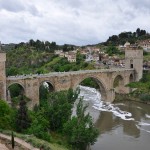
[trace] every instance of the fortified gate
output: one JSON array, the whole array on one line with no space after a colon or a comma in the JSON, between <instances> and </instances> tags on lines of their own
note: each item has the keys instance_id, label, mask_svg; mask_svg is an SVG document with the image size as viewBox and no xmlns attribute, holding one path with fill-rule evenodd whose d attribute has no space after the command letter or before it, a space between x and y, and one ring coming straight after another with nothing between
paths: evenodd
<instances>
[{"instance_id":1,"label":"fortified gate","mask_svg":"<svg viewBox=\"0 0 150 150\"><path fill-rule=\"evenodd\" d=\"M39 88L45 81L53 87L54 91L57 91L66 90L70 88L76 89L76 88L84 79L88 78L92 78L98 83L100 91L102 96L102 100L109 102L113 102L115 98L115 93L130 93L130 88L124 86L129 83L134 81L138 81L142 78L143 72L143 50L133 49L128 48L130 49L125 50L125 68L113 69L108 69L86 70L77 71L65 72L55 72L47 74L33 75L28 75L12 76L6 77L5 68L6 54L4 53L0 53L0 99L4 99L4 100L8 101L8 89L11 85L16 83L20 85L21 85L24 90L24 95L29 98L31 99L31 101L29 105L30 108L33 108L35 104L39 104ZM115 85L116 81L118 82L117 86Z\"/></svg>"}]
</instances>

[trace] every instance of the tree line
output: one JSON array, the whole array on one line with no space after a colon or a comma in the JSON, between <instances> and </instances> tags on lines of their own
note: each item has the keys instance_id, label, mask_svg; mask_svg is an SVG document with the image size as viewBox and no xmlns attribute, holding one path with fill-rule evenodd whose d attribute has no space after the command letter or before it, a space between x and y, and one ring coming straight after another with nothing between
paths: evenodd
<instances>
[{"instance_id":1,"label":"tree line","mask_svg":"<svg viewBox=\"0 0 150 150\"><path fill-rule=\"evenodd\" d=\"M145 31L147 30L143 30L139 28L136 28L138 29L134 32L128 31L130 32L122 32L118 35L114 35L110 36L106 42L103 43L108 46L109 45L113 45L115 46L120 45L124 45L126 41L131 42L129 43L133 44L138 40L142 40L150 38L150 34Z\"/></svg>"}]
</instances>

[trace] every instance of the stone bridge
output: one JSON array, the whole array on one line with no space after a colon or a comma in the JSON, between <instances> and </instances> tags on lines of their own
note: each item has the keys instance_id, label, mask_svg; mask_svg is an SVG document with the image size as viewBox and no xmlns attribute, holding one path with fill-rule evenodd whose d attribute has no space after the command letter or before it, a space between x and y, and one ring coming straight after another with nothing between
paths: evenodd
<instances>
[{"instance_id":1,"label":"stone bridge","mask_svg":"<svg viewBox=\"0 0 150 150\"><path fill-rule=\"evenodd\" d=\"M4 53L0 53L0 99L3 99L8 101L9 97L8 90L11 85L16 83L22 86L23 87L25 96L31 99L31 100L30 104L28 104L30 108L33 108L35 104L39 104L39 89L41 85L45 82L46 82L53 87L54 91L68 90L69 88L76 89L76 88L84 79L88 78L92 78L98 83L100 91L102 96L102 100L109 102L113 102L115 98L115 92L120 93L130 93L130 88L124 86L132 81L137 81L142 78L143 74L143 51L138 49L128 49L126 50L125 51L125 68L115 69L107 69L91 70L87 70L68 72L55 72L47 74L35 75L14 76L6 77L5 68L6 54Z\"/></svg>"},{"instance_id":2,"label":"stone bridge","mask_svg":"<svg viewBox=\"0 0 150 150\"><path fill-rule=\"evenodd\" d=\"M63 72L57 72L46 74L35 75L15 76L11 76L6 78L6 85L7 85L6 89L8 89L11 85L16 83L22 86L25 95L32 100L29 106L32 108L34 105L39 103L39 90L41 85L45 82L51 84L54 90L55 91L68 90L69 88L76 89L76 88L83 80L87 78L91 78L95 80L98 83L99 87L102 97L103 100L109 102L113 102L113 101L115 97L115 92L124 93L128 93L130 89L124 86L135 79L135 73L134 69L105 69L103 70L87 70L83 71ZM116 88L114 84L116 80L118 83Z\"/></svg>"}]
</instances>

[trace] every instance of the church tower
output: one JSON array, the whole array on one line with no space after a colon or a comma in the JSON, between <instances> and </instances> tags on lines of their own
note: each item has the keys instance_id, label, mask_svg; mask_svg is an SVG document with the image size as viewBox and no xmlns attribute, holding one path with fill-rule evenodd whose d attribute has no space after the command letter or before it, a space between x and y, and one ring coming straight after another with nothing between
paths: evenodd
<instances>
[{"instance_id":1,"label":"church tower","mask_svg":"<svg viewBox=\"0 0 150 150\"><path fill-rule=\"evenodd\" d=\"M2 52L1 49L1 42L0 44L0 99L6 100L6 76L5 67L6 57L6 53Z\"/></svg>"},{"instance_id":2,"label":"church tower","mask_svg":"<svg viewBox=\"0 0 150 150\"><path fill-rule=\"evenodd\" d=\"M142 49L138 49L138 47L136 46L131 46L129 47L130 46L126 47L125 54L125 68L128 69L132 68L135 69L135 77L136 77L135 81L139 81L143 76L143 51Z\"/></svg>"}]
</instances>

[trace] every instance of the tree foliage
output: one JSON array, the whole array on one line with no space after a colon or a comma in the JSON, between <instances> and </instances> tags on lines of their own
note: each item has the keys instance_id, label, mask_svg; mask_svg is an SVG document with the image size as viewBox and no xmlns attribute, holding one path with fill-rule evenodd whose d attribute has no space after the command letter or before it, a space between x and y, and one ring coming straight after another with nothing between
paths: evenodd
<instances>
[{"instance_id":1,"label":"tree foliage","mask_svg":"<svg viewBox=\"0 0 150 150\"><path fill-rule=\"evenodd\" d=\"M12 129L13 125L12 127L13 118L14 120L13 115L13 111L10 107L4 100L0 100L0 128L3 129Z\"/></svg>"},{"instance_id":2,"label":"tree foliage","mask_svg":"<svg viewBox=\"0 0 150 150\"><path fill-rule=\"evenodd\" d=\"M67 138L68 142L71 144L73 149L84 150L90 145L94 144L96 141L98 134L98 130L94 127L91 116L89 114L85 114L88 106L84 106L82 100L83 99L80 99L78 105L77 103L76 116L73 116L71 120L64 124L64 133Z\"/></svg>"},{"instance_id":3,"label":"tree foliage","mask_svg":"<svg viewBox=\"0 0 150 150\"><path fill-rule=\"evenodd\" d=\"M119 52L118 48L114 46L110 45L112 46L108 46L106 50L107 53L111 56L114 54L118 54Z\"/></svg>"},{"instance_id":4,"label":"tree foliage","mask_svg":"<svg viewBox=\"0 0 150 150\"><path fill-rule=\"evenodd\" d=\"M51 93L48 98L47 104L44 106L48 107L46 109L46 115L48 116L49 122L49 128L54 131L58 130L62 130L63 124L68 121L68 120L71 116L71 110L73 106L73 104L76 99L76 93L75 95L71 89L68 92L64 91Z\"/></svg>"},{"instance_id":5,"label":"tree foliage","mask_svg":"<svg viewBox=\"0 0 150 150\"><path fill-rule=\"evenodd\" d=\"M120 45L124 45L126 41L130 42L132 44L136 42L137 40L146 39L150 38L150 35L145 32L147 31L143 30L139 29L141 28L136 28L138 29L134 32L129 32L131 31L127 32L123 32L118 35L114 35L110 36L106 42L105 41L105 45L108 45L106 46L111 45L115 46Z\"/></svg>"},{"instance_id":6,"label":"tree foliage","mask_svg":"<svg viewBox=\"0 0 150 150\"><path fill-rule=\"evenodd\" d=\"M135 89L132 93L134 96L140 98L140 100L144 101L147 102L145 101L150 101L150 73L146 72L143 74L143 75L142 79L138 82L133 82L128 84L127 86L133 89Z\"/></svg>"},{"instance_id":7,"label":"tree foliage","mask_svg":"<svg viewBox=\"0 0 150 150\"><path fill-rule=\"evenodd\" d=\"M16 118L16 129L18 132L22 132L26 130L30 125L30 121L28 113L28 110L26 105L26 101L22 98L20 102L19 107Z\"/></svg>"},{"instance_id":8,"label":"tree foliage","mask_svg":"<svg viewBox=\"0 0 150 150\"><path fill-rule=\"evenodd\" d=\"M37 137L44 140L49 141L50 141L51 136L49 132L49 121L47 117L44 112L45 112L43 108L42 108L37 111L35 111L31 113L32 121L30 127L28 128L28 132L29 134L33 134Z\"/></svg>"},{"instance_id":9,"label":"tree foliage","mask_svg":"<svg viewBox=\"0 0 150 150\"><path fill-rule=\"evenodd\" d=\"M99 86L95 80L91 78L88 78L84 79L81 83L81 85L90 87L94 88L99 89Z\"/></svg>"}]
</instances>

